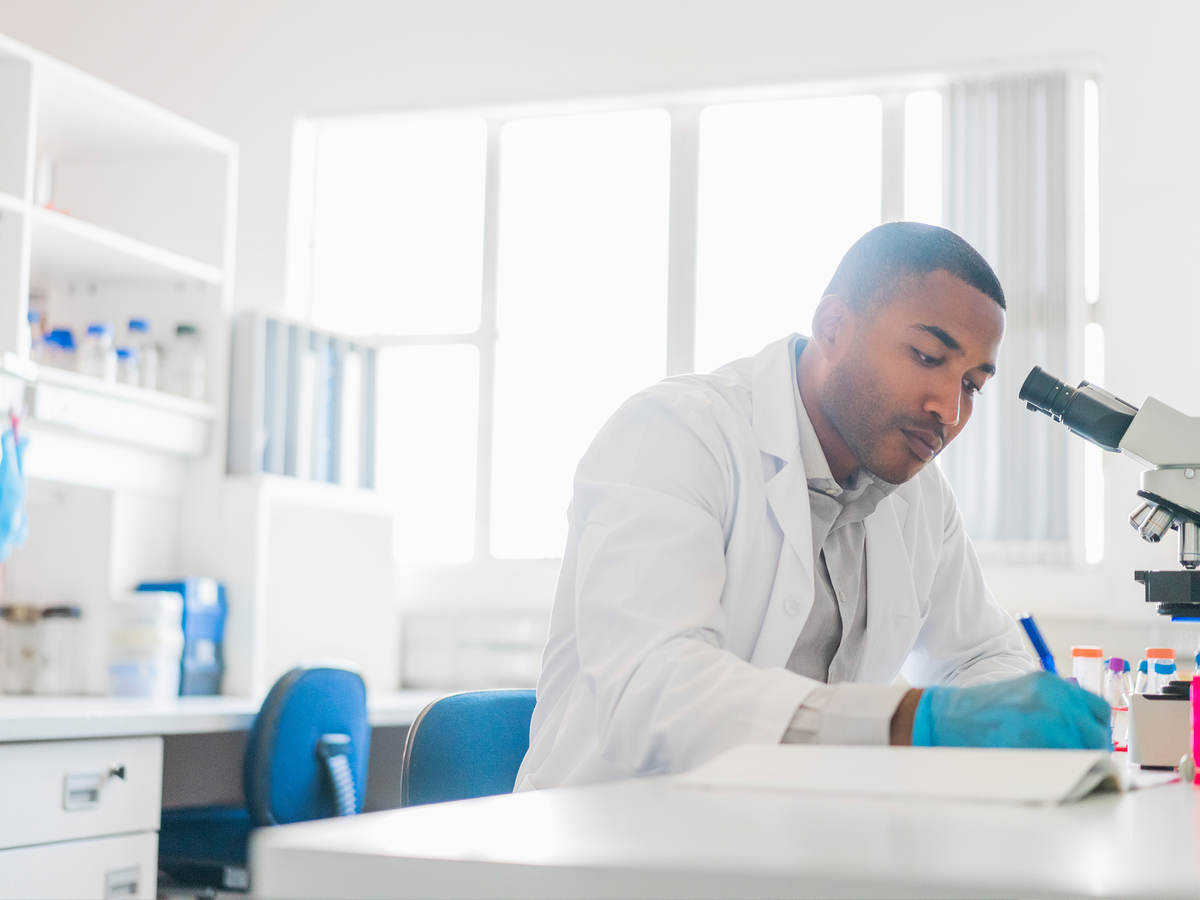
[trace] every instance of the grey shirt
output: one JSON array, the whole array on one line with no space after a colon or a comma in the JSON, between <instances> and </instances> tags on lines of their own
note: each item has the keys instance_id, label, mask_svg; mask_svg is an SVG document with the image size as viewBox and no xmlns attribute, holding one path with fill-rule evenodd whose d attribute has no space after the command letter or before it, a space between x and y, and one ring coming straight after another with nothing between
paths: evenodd
<instances>
[{"instance_id":1,"label":"grey shirt","mask_svg":"<svg viewBox=\"0 0 1200 900\"><path fill-rule=\"evenodd\" d=\"M800 455L807 477L811 515L814 568L814 598L812 608L786 664L789 671L839 687L818 688L804 701L784 739L789 742L854 743L886 743L891 716L907 688L903 686L843 685L854 680L860 664L869 611L864 521L896 487L864 470L858 470L844 486L836 483L801 397L796 376L796 363L807 341L798 338L792 358L793 389L800 434Z\"/></svg>"}]
</instances>

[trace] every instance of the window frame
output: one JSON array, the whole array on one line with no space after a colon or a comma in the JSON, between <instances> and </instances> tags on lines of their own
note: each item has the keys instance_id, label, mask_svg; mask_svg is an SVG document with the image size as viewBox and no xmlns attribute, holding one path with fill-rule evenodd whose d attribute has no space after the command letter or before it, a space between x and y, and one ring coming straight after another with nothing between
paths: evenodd
<instances>
[{"instance_id":1,"label":"window frame","mask_svg":"<svg viewBox=\"0 0 1200 900\"><path fill-rule=\"evenodd\" d=\"M463 344L475 346L479 360L476 449L474 547L466 566L534 562L493 556L490 535L493 473L492 444L494 425L497 289L499 250L501 131L508 122L532 117L653 109L664 110L669 116L670 144L669 168L665 363L668 376L693 371L695 352L700 116L706 107L730 103L874 95L881 101L881 223L904 217L905 165L905 99L912 92L944 89L952 76L942 73L823 83L587 100L567 103L513 105L498 107L459 107L374 114L385 118L426 118L443 115L481 117L486 129L481 295L479 327L467 333L374 335L366 342L377 348ZM287 307L291 316L310 320L313 309L311 273L317 130L324 125L364 116L329 115L300 119L294 127L288 237ZM1074 563L1082 561L1082 535L1075 534L1069 552L1041 541L1013 547L978 544L980 558L1007 561ZM1069 497L1068 519L1082 529L1083 502L1077 487ZM1081 454L1072 452L1067 467L1073 485L1083 482ZM1092 303L1086 319L1094 322L1098 304ZM1073 321L1081 311L1069 300ZM436 563L416 563L417 567L438 567Z\"/></svg>"}]
</instances>

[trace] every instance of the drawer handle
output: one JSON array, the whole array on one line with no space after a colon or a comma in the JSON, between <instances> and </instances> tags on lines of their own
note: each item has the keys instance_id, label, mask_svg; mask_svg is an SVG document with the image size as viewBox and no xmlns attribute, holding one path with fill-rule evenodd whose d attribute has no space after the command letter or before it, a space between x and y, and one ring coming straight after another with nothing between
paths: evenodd
<instances>
[{"instance_id":1,"label":"drawer handle","mask_svg":"<svg viewBox=\"0 0 1200 900\"><path fill-rule=\"evenodd\" d=\"M93 809L99 805L101 797L101 788L107 780L114 777L125 781L127 767L123 764L112 764L105 773L68 773L64 779L63 805L65 810L70 811Z\"/></svg>"},{"instance_id":2,"label":"drawer handle","mask_svg":"<svg viewBox=\"0 0 1200 900\"><path fill-rule=\"evenodd\" d=\"M140 875L140 865L133 865L109 870L106 874L105 899L114 898L133 897L138 894Z\"/></svg>"}]
</instances>

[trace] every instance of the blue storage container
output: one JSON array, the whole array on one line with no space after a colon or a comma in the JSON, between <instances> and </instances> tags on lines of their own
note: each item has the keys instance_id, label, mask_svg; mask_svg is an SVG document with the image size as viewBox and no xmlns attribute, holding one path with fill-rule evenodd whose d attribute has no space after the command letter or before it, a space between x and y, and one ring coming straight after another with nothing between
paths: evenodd
<instances>
[{"instance_id":1,"label":"blue storage container","mask_svg":"<svg viewBox=\"0 0 1200 900\"><path fill-rule=\"evenodd\" d=\"M167 591L181 594L183 601L183 620L184 647L181 660L180 695L219 695L223 666L223 634L227 610L225 590L223 585L214 579L204 576L168 582L143 582L137 586L137 591Z\"/></svg>"}]
</instances>

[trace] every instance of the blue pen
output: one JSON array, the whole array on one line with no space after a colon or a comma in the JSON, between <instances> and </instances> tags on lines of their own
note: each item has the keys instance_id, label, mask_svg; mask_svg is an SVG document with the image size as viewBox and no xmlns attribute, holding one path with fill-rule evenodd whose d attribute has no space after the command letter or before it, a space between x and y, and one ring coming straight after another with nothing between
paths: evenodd
<instances>
[{"instance_id":1,"label":"blue pen","mask_svg":"<svg viewBox=\"0 0 1200 900\"><path fill-rule=\"evenodd\" d=\"M1035 622L1031 613L1027 613L1018 618L1031 642L1044 670L1051 673L1057 674L1055 662L1051 653Z\"/></svg>"}]
</instances>

